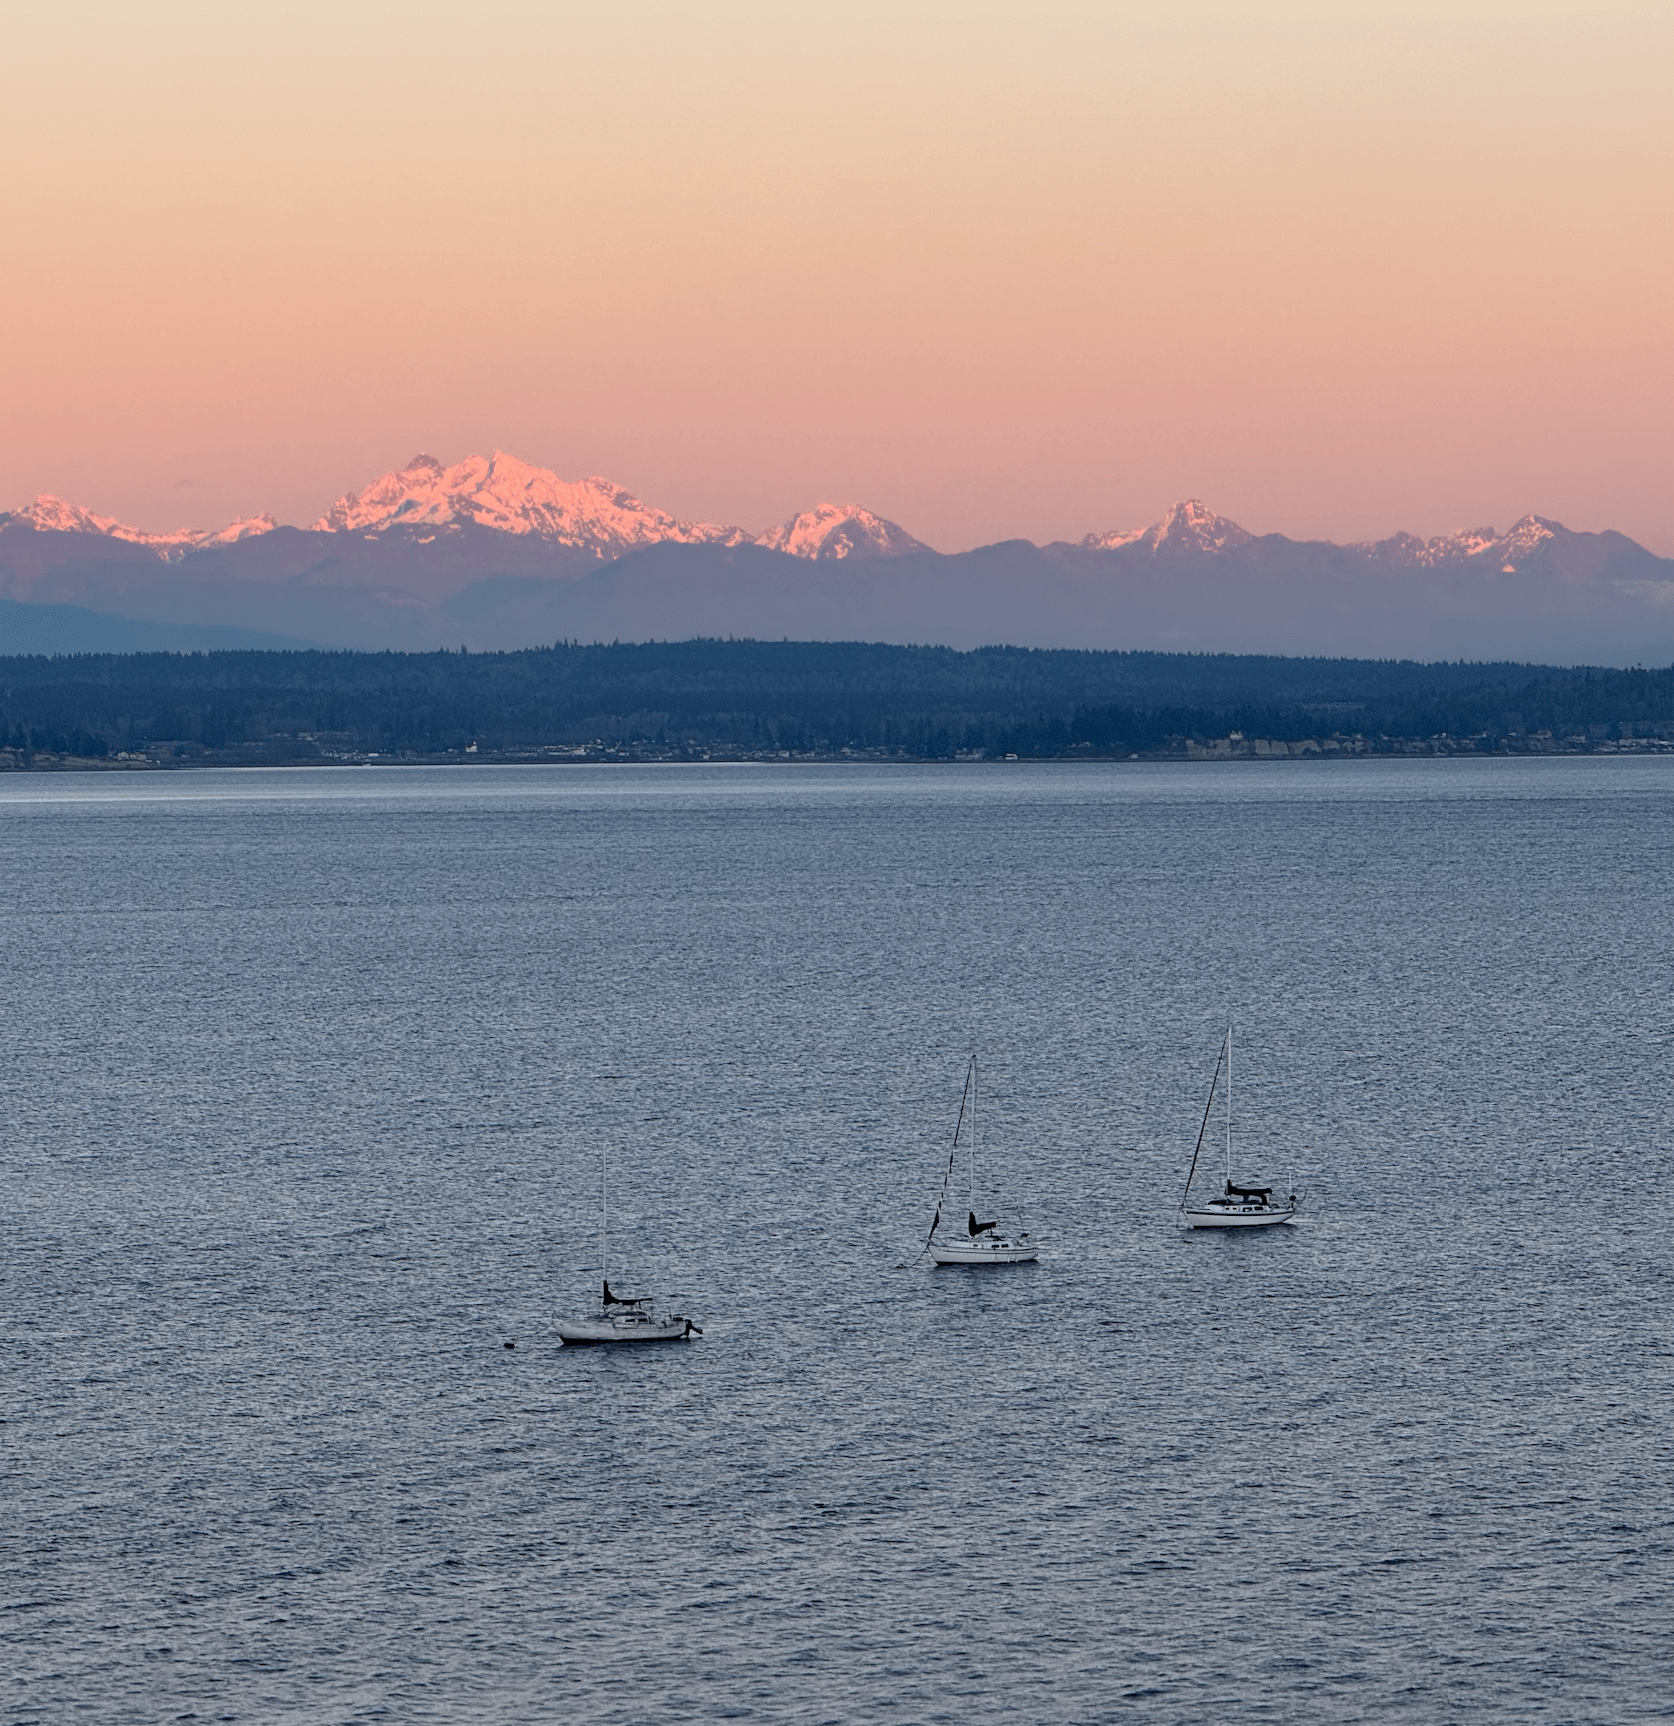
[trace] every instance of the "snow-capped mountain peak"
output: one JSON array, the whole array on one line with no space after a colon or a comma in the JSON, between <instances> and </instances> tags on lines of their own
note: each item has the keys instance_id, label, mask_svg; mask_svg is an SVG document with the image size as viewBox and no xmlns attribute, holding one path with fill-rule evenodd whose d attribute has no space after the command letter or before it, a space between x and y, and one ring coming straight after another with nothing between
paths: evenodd
<instances>
[{"instance_id":1,"label":"snow-capped mountain peak","mask_svg":"<svg viewBox=\"0 0 1674 1726\"><path fill-rule=\"evenodd\" d=\"M1088 535L1080 542L1086 549L1115 550L1131 545L1142 545L1154 552L1223 552L1251 542L1254 536L1229 519L1218 515L1196 498L1173 503L1161 521L1148 528L1124 530Z\"/></svg>"},{"instance_id":2,"label":"snow-capped mountain peak","mask_svg":"<svg viewBox=\"0 0 1674 1726\"><path fill-rule=\"evenodd\" d=\"M1527 513L1511 527L1503 541L1503 567L1506 572L1514 571L1518 564L1541 552L1547 544L1566 533L1561 524Z\"/></svg>"},{"instance_id":3,"label":"snow-capped mountain peak","mask_svg":"<svg viewBox=\"0 0 1674 1726\"><path fill-rule=\"evenodd\" d=\"M1225 551L1250 542L1254 536L1230 519L1218 515L1196 498L1173 504L1156 528L1155 550L1174 549L1207 552Z\"/></svg>"},{"instance_id":4,"label":"snow-capped mountain peak","mask_svg":"<svg viewBox=\"0 0 1674 1726\"><path fill-rule=\"evenodd\" d=\"M39 531L51 531L96 534L126 540L143 540L142 532L112 517L102 516L47 493L36 495L32 503L17 513L17 517Z\"/></svg>"},{"instance_id":5,"label":"snow-capped mountain peak","mask_svg":"<svg viewBox=\"0 0 1674 1726\"><path fill-rule=\"evenodd\" d=\"M596 476L570 481L497 450L492 457L473 456L446 468L433 456L419 454L400 471L391 471L358 492L344 494L313 526L316 531L376 534L398 527L455 528L465 523L517 535L534 535L554 543L611 558L633 548L666 541L733 545L749 542L743 529L713 523L685 521L649 505L607 479Z\"/></svg>"},{"instance_id":6,"label":"snow-capped mountain peak","mask_svg":"<svg viewBox=\"0 0 1674 1726\"><path fill-rule=\"evenodd\" d=\"M933 551L899 526L858 505L826 503L804 512L761 534L755 543L765 548L808 559L821 560L902 555Z\"/></svg>"},{"instance_id":7,"label":"snow-capped mountain peak","mask_svg":"<svg viewBox=\"0 0 1674 1726\"><path fill-rule=\"evenodd\" d=\"M278 524L273 516L266 513L242 518L219 530L180 529L170 533L151 533L43 493L15 517L39 531L93 534L146 546L168 561L195 550L222 546L275 530Z\"/></svg>"}]
</instances>

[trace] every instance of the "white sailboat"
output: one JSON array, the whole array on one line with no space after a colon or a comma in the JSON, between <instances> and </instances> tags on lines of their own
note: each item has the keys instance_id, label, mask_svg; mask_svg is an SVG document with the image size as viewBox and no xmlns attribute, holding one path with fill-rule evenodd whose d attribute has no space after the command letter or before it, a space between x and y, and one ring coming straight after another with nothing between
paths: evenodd
<instances>
[{"instance_id":1,"label":"white sailboat","mask_svg":"<svg viewBox=\"0 0 1674 1726\"><path fill-rule=\"evenodd\" d=\"M1231 1179L1231 1135L1233 1059L1233 1032L1228 1024L1180 1208L1182 1225L1192 1228L1225 1228L1265 1226L1292 1221L1299 1203L1294 1192L1285 1200L1275 1200L1273 1187L1236 1186ZM1191 1189L1202 1150L1223 1063L1226 1073L1224 1149L1224 1192L1194 1202Z\"/></svg>"},{"instance_id":2,"label":"white sailboat","mask_svg":"<svg viewBox=\"0 0 1674 1726\"><path fill-rule=\"evenodd\" d=\"M608 1159L601 1158L601 1229L600 1236L602 1299L597 1313L558 1320L555 1327L562 1342L568 1346L681 1341L703 1332L685 1314L669 1313L660 1318L654 1315L651 1296L619 1295L611 1290L608 1279Z\"/></svg>"},{"instance_id":3,"label":"white sailboat","mask_svg":"<svg viewBox=\"0 0 1674 1726\"><path fill-rule=\"evenodd\" d=\"M997 1265L1035 1261L1038 1249L1025 1230L1012 1234L1002 1233L995 1221L979 1221L977 1101L978 1095L978 1065L975 1055L971 1056L962 1103L941 1196L927 1242L928 1251L937 1265ZM953 1173L968 1107L971 1128L968 1147L970 1180L968 1217L964 1232L941 1234L942 1210L947 1200L948 1186Z\"/></svg>"}]
</instances>

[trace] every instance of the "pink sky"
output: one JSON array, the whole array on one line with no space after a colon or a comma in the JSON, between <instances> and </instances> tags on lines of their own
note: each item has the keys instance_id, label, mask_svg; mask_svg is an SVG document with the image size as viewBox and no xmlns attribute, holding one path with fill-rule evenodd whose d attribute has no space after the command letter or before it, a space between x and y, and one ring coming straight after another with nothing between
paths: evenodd
<instances>
[{"instance_id":1,"label":"pink sky","mask_svg":"<svg viewBox=\"0 0 1674 1726\"><path fill-rule=\"evenodd\" d=\"M150 528L213 524L264 508L297 522L421 449L447 460L500 447L571 477L602 472L675 513L762 528L824 498L864 502L941 548L1142 525L1191 494L1256 530L1350 538L1508 522L1527 510L1674 548L1674 5L1491 0L1201 0L794 4L773 0L513 0L487 12L428 3L62 3L6 10L0 509L46 490Z\"/></svg>"}]
</instances>

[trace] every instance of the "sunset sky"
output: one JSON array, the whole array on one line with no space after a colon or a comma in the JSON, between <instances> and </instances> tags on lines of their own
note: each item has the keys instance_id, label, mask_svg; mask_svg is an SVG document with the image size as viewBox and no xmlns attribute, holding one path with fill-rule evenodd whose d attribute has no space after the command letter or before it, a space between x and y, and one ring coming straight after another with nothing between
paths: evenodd
<instances>
[{"instance_id":1,"label":"sunset sky","mask_svg":"<svg viewBox=\"0 0 1674 1726\"><path fill-rule=\"evenodd\" d=\"M1254 530L1343 539L1508 522L1528 510L1674 552L1674 11L1668 0L1238 0L1023 4L621 0L466 7L407 0L6 4L0 3L5 69L0 509L47 490L151 528L212 524L264 508L298 523L420 449L448 461L500 447L571 477L601 472L676 513L762 528L824 498L866 503L946 551L1015 535L1042 540L1154 521L1172 499L1195 494Z\"/></svg>"}]
</instances>

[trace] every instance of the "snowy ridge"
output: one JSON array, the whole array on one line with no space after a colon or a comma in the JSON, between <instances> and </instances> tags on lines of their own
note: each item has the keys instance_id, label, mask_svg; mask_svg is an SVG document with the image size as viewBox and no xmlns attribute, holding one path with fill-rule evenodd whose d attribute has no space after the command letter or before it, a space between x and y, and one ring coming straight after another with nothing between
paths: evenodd
<instances>
[{"instance_id":1,"label":"snowy ridge","mask_svg":"<svg viewBox=\"0 0 1674 1726\"><path fill-rule=\"evenodd\" d=\"M229 545L273 531L279 526L275 517L266 511L255 516L240 518L223 528L196 536L190 549L201 549Z\"/></svg>"},{"instance_id":2,"label":"snowy ridge","mask_svg":"<svg viewBox=\"0 0 1674 1726\"><path fill-rule=\"evenodd\" d=\"M152 548L168 562L193 550L225 546L272 531L279 525L269 513L240 519L219 530L181 529L171 533L150 533L43 493L15 517L39 531L95 534Z\"/></svg>"},{"instance_id":3,"label":"snowy ridge","mask_svg":"<svg viewBox=\"0 0 1674 1726\"><path fill-rule=\"evenodd\" d=\"M1530 514L1519 519L1503 536L1490 527L1467 529L1428 539L1402 532L1378 541L1357 542L1343 548L1377 562L1400 567L1434 567L1464 562L1510 574L1543 555L1552 542L1572 537L1560 523ZM1191 499L1174 504L1159 523L1147 528L1087 535L1079 544L1087 550L1118 550L1140 545L1154 553L1181 552L1220 554L1251 543L1256 537L1228 518L1217 515L1199 500Z\"/></svg>"},{"instance_id":4,"label":"snowy ridge","mask_svg":"<svg viewBox=\"0 0 1674 1726\"><path fill-rule=\"evenodd\" d=\"M1189 499L1173 504L1160 522L1146 529L1118 530L1102 534L1089 534L1080 543L1084 549L1115 550L1139 544L1154 552L1222 552L1249 543L1254 537L1235 522L1218 515L1197 499Z\"/></svg>"},{"instance_id":5,"label":"snowy ridge","mask_svg":"<svg viewBox=\"0 0 1674 1726\"><path fill-rule=\"evenodd\" d=\"M1530 514L1519 519L1503 536L1490 527L1463 530L1426 540L1404 532L1376 542L1362 542L1349 547L1373 560L1408 567L1429 567L1480 560L1497 568L1500 573L1515 573L1519 565L1539 555L1553 541L1569 534L1562 524Z\"/></svg>"},{"instance_id":6,"label":"snowy ridge","mask_svg":"<svg viewBox=\"0 0 1674 1726\"><path fill-rule=\"evenodd\" d=\"M750 536L738 527L682 520L645 503L609 480L597 476L571 482L498 451L492 457L472 456L448 468L429 455L415 456L403 470L389 472L360 491L345 494L313 525L314 531L376 535L394 527L449 529L466 523L514 535L534 535L562 546L591 551L603 558L660 542L733 545L748 543Z\"/></svg>"},{"instance_id":7,"label":"snowy ridge","mask_svg":"<svg viewBox=\"0 0 1674 1726\"><path fill-rule=\"evenodd\" d=\"M932 552L932 548L907 533L903 528L857 505L825 503L803 512L759 536L755 543L768 549L813 560L832 560L860 556L890 556Z\"/></svg>"},{"instance_id":8,"label":"snowy ridge","mask_svg":"<svg viewBox=\"0 0 1674 1726\"><path fill-rule=\"evenodd\" d=\"M422 543L472 527L582 551L603 562L639 548L665 543L734 547L752 545L815 562L937 553L897 524L853 503L823 503L755 536L736 526L678 518L599 476L570 481L499 451L446 466L427 454L340 498L311 526L314 532L378 539L388 532ZM1342 552L1388 568L1469 568L1508 574L1558 559L1575 571L1602 555L1600 535L1574 535L1559 523L1529 513L1502 535L1487 526L1429 538L1403 533L1339 547ZM166 563L270 533L279 525L270 513L241 518L220 529L151 533L44 493L0 523L13 522L44 532L93 535L150 548ZM1222 556L1256 544L1256 536L1195 498L1175 502L1153 526L1089 534L1078 543L1081 550L1160 556ZM1292 542L1270 534L1260 555L1276 554Z\"/></svg>"}]
</instances>

